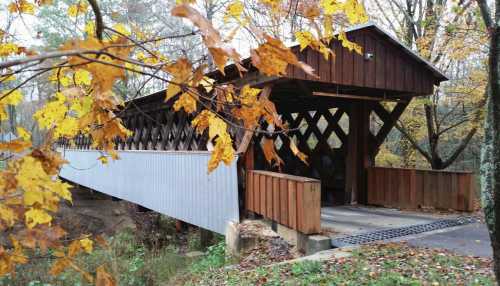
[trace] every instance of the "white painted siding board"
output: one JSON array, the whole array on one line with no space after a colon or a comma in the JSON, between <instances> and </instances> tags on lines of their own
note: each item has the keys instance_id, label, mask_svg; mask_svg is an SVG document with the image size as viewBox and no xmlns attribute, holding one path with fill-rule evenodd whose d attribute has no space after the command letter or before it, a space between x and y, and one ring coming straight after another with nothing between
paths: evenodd
<instances>
[{"instance_id":1,"label":"white painted siding board","mask_svg":"<svg viewBox=\"0 0 500 286\"><path fill-rule=\"evenodd\" d=\"M101 153L90 150L67 150L61 150L66 160L70 162L61 169L60 176L66 179L97 191L135 203L164 214L224 235L228 222L239 222L237 171L235 160L230 166L222 165L211 173L207 173L207 166L210 156L209 152L128 151L124 150L119 151L120 160L114 161L110 160L106 166L96 162Z\"/></svg>"}]
</instances>

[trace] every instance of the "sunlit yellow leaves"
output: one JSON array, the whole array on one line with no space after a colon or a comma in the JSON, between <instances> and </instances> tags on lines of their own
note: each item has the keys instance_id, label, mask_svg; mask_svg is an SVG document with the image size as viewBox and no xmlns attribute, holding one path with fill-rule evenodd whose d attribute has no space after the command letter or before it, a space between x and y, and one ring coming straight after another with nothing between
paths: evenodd
<instances>
[{"instance_id":1,"label":"sunlit yellow leaves","mask_svg":"<svg viewBox=\"0 0 500 286\"><path fill-rule=\"evenodd\" d=\"M55 126L64 120L68 109L65 103L66 102L66 98L64 94L58 91L55 96L56 100L50 102L36 112L33 117L38 123L41 128L49 129Z\"/></svg>"},{"instance_id":2,"label":"sunlit yellow leaves","mask_svg":"<svg viewBox=\"0 0 500 286\"><path fill-rule=\"evenodd\" d=\"M319 40L314 37L313 34L307 31L302 31L300 32L296 32L295 34L296 38L300 45L300 49L301 51L305 49L307 47L311 47L311 48L320 52L327 61L332 54L333 56L333 53L329 47L326 44Z\"/></svg>"},{"instance_id":3,"label":"sunlit yellow leaves","mask_svg":"<svg viewBox=\"0 0 500 286\"><path fill-rule=\"evenodd\" d=\"M31 134L22 127L17 127L17 132L19 137L20 137L25 141L27 141L31 140Z\"/></svg>"},{"instance_id":4,"label":"sunlit yellow leaves","mask_svg":"<svg viewBox=\"0 0 500 286\"><path fill-rule=\"evenodd\" d=\"M74 80L77 85L90 85L91 83L92 76L91 76L90 72L89 72L85 70L79 69L75 71L74 76Z\"/></svg>"},{"instance_id":5,"label":"sunlit yellow leaves","mask_svg":"<svg viewBox=\"0 0 500 286\"><path fill-rule=\"evenodd\" d=\"M53 217L49 215L45 210L34 208L30 208L29 210L25 212L25 216L26 224L29 228L32 228L39 224L47 224L51 222Z\"/></svg>"},{"instance_id":6,"label":"sunlit yellow leaves","mask_svg":"<svg viewBox=\"0 0 500 286\"><path fill-rule=\"evenodd\" d=\"M228 5L226 9L226 12L223 18L224 20L224 22L228 22L231 19L236 19L239 23L240 19L240 18L244 10L244 4L240 1L236 0Z\"/></svg>"},{"instance_id":7,"label":"sunlit yellow leaves","mask_svg":"<svg viewBox=\"0 0 500 286\"><path fill-rule=\"evenodd\" d=\"M13 43L0 43L0 57L5 57L13 54L17 54L19 51L20 47L17 45Z\"/></svg>"},{"instance_id":8,"label":"sunlit yellow leaves","mask_svg":"<svg viewBox=\"0 0 500 286\"><path fill-rule=\"evenodd\" d=\"M95 285L98 286L115 286L117 285L115 281L111 275L107 273L103 265L102 265L98 267L96 271L96 278Z\"/></svg>"},{"instance_id":9,"label":"sunlit yellow leaves","mask_svg":"<svg viewBox=\"0 0 500 286\"><path fill-rule=\"evenodd\" d=\"M309 75L316 77L312 68L308 65L298 60L295 54L278 39L265 35L267 41L256 49L252 50L251 53L252 64L259 69L259 71L269 76L285 76L289 64L298 66L300 68Z\"/></svg>"},{"instance_id":10,"label":"sunlit yellow leaves","mask_svg":"<svg viewBox=\"0 0 500 286\"><path fill-rule=\"evenodd\" d=\"M14 13L20 13L29 14L33 15L35 11L35 5L31 3L26 0L15 0L15 1L9 4L8 7L9 12Z\"/></svg>"},{"instance_id":11,"label":"sunlit yellow leaves","mask_svg":"<svg viewBox=\"0 0 500 286\"><path fill-rule=\"evenodd\" d=\"M9 90L2 92L0 103L8 105L13 105L13 106L17 105L22 101L23 97L23 96L20 90L18 89L14 90Z\"/></svg>"},{"instance_id":12,"label":"sunlit yellow leaves","mask_svg":"<svg viewBox=\"0 0 500 286\"><path fill-rule=\"evenodd\" d=\"M362 47L359 45L355 43L350 41L347 37L345 33L343 31L338 34L338 39L341 43L343 47L348 49L348 50L352 52L353 51L359 54L362 54Z\"/></svg>"},{"instance_id":13,"label":"sunlit yellow leaves","mask_svg":"<svg viewBox=\"0 0 500 286\"><path fill-rule=\"evenodd\" d=\"M90 54L86 55L87 59L75 56L70 57L68 61L70 65L79 65L79 68L86 70L92 74L92 86L98 94L110 91L116 80L125 78L124 62L119 59L126 59L130 53L131 49L129 46L123 46L128 41L123 38L118 38L117 40L110 42L100 42L97 38L90 37L85 40L76 40L66 43L60 50L72 50L77 49L89 51L101 51L105 50L110 55L102 55Z\"/></svg>"},{"instance_id":14,"label":"sunlit yellow leaves","mask_svg":"<svg viewBox=\"0 0 500 286\"><path fill-rule=\"evenodd\" d=\"M84 239L79 240L79 242L83 249L86 253L91 253L93 249L93 241L88 238L84 238Z\"/></svg>"},{"instance_id":15,"label":"sunlit yellow leaves","mask_svg":"<svg viewBox=\"0 0 500 286\"><path fill-rule=\"evenodd\" d=\"M9 273L14 273L16 263L17 264L24 264L28 261L20 245L16 239L10 234L10 238L13 248L8 251L4 247L0 245L0 276L3 276Z\"/></svg>"},{"instance_id":16,"label":"sunlit yellow leaves","mask_svg":"<svg viewBox=\"0 0 500 286\"><path fill-rule=\"evenodd\" d=\"M355 24L364 23L368 21L368 17L364 8L362 4L357 1L359 0L346 0L343 6L343 11L351 24Z\"/></svg>"},{"instance_id":17,"label":"sunlit yellow leaves","mask_svg":"<svg viewBox=\"0 0 500 286\"><path fill-rule=\"evenodd\" d=\"M235 49L226 45L219 33L205 17L201 13L191 6L184 4L182 4L177 6L171 11L172 15L189 19L192 23L200 29L205 44L213 58L214 62L220 71L224 74L224 68L229 58L232 59L240 70L244 70L239 64L240 60L240 56Z\"/></svg>"},{"instance_id":18,"label":"sunlit yellow leaves","mask_svg":"<svg viewBox=\"0 0 500 286\"><path fill-rule=\"evenodd\" d=\"M221 161L228 165L233 161L235 154L232 144L232 140L227 130L227 124L214 113L207 110L204 110L193 119L192 124L196 129L199 134L203 133L208 127L209 140L215 140L215 146L208 164L208 171L211 172L218 166Z\"/></svg>"},{"instance_id":19,"label":"sunlit yellow leaves","mask_svg":"<svg viewBox=\"0 0 500 286\"><path fill-rule=\"evenodd\" d=\"M84 31L87 35L89 37L94 37L95 35L95 29L96 29L94 21L90 21L85 24Z\"/></svg>"},{"instance_id":20,"label":"sunlit yellow leaves","mask_svg":"<svg viewBox=\"0 0 500 286\"><path fill-rule=\"evenodd\" d=\"M13 210L9 207L1 203L0 204L0 219L4 222L5 222L8 227L13 226L17 219L17 216Z\"/></svg>"},{"instance_id":21,"label":"sunlit yellow leaves","mask_svg":"<svg viewBox=\"0 0 500 286\"><path fill-rule=\"evenodd\" d=\"M190 78L192 74L192 66L188 59L182 58L172 64L167 66L165 69L172 76L171 83L168 85L166 93L166 101L181 92L180 84L186 84Z\"/></svg>"},{"instance_id":22,"label":"sunlit yellow leaves","mask_svg":"<svg viewBox=\"0 0 500 286\"><path fill-rule=\"evenodd\" d=\"M70 5L68 8L67 12L70 17L76 17L80 14L82 14L86 12L88 8L88 5L87 1L78 1L78 3L73 5Z\"/></svg>"},{"instance_id":23,"label":"sunlit yellow leaves","mask_svg":"<svg viewBox=\"0 0 500 286\"><path fill-rule=\"evenodd\" d=\"M176 101L173 107L175 111L180 111L178 110L184 109L185 112L189 114L195 112L197 109L197 95L193 93L193 94L186 92L181 94L181 95Z\"/></svg>"}]
</instances>

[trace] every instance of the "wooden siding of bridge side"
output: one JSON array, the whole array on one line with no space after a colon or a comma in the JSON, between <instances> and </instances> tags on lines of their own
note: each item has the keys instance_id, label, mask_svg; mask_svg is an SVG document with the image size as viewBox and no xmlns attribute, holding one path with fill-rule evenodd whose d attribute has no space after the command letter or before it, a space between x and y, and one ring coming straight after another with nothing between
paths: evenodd
<instances>
[{"instance_id":1,"label":"wooden siding of bridge side","mask_svg":"<svg viewBox=\"0 0 500 286\"><path fill-rule=\"evenodd\" d=\"M473 173L429 170L402 169L398 168L372 167L368 167L368 204L408 209L426 208L427 207L439 209L463 211L475 211L476 188Z\"/></svg>"},{"instance_id":2,"label":"wooden siding of bridge side","mask_svg":"<svg viewBox=\"0 0 500 286\"><path fill-rule=\"evenodd\" d=\"M347 33L347 38L361 46L364 54L369 53L373 54L373 59L365 60L364 55L352 52L345 48L336 40L332 41L331 48L335 55L327 60L318 52L306 47L301 53L297 47L293 47L292 50L300 60L311 66L319 77L314 78L306 74L299 68L295 66L289 66L287 70L287 77L295 79L337 84L341 85L371 88L383 90L397 91L420 95L426 95L432 93L434 84L434 79L431 71L423 63L416 60L394 44L388 41L376 32L371 30L360 30Z\"/></svg>"},{"instance_id":3,"label":"wooden siding of bridge side","mask_svg":"<svg viewBox=\"0 0 500 286\"><path fill-rule=\"evenodd\" d=\"M263 171L249 170L247 173L247 179L249 182L252 178L259 177L260 186L253 184L247 184L248 199L254 199L254 202L246 202L247 210L261 215L278 223L299 231L306 234L320 233L320 216L321 184L319 180L278 173ZM257 187L260 194L260 198L250 195L256 193ZM256 207L256 201L260 203L260 207Z\"/></svg>"}]
</instances>

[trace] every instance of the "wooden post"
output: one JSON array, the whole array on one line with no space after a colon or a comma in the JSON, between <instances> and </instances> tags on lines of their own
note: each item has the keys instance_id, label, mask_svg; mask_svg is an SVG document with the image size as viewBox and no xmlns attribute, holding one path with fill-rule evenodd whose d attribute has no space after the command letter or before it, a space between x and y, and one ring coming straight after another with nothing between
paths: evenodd
<instances>
[{"instance_id":1,"label":"wooden post","mask_svg":"<svg viewBox=\"0 0 500 286\"><path fill-rule=\"evenodd\" d=\"M346 167L346 181L344 203L349 204L359 203L363 204L367 204L367 167L372 166L374 159L370 154L370 144L373 143L373 137L369 130L369 125L371 106L369 102L353 102L350 103L349 112L349 128Z\"/></svg>"}]
</instances>

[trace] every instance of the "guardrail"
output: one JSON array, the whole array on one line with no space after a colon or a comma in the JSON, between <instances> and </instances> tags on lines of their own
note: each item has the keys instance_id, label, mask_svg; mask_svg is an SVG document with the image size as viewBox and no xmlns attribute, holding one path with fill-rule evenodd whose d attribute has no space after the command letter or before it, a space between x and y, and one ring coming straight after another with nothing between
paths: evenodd
<instances>
[{"instance_id":1,"label":"guardrail","mask_svg":"<svg viewBox=\"0 0 500 286\"><path fill-rule=\"evenodd\" d=\"M402 168L370 167L368 170L368 204L392 207L413 209L429 207L439 209L465 211L475 211L476 185L474 174L470 172L458 172L435 170L403 169Z\"/></svg>"},{"instance_id":2,"label":"guardrail","mask_svg":"<svg viewBox=\"0 0 500 286\"><path fill-rule=\"evenodd\" d=\"M246 209L298 231L307 234L319 233L321 226L321 182L315 179L265 171L251 170L247 172L246 183L245 201Z\"/></svg>"}]
</instances>

